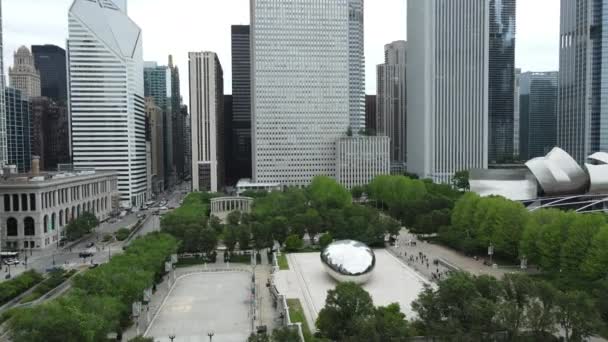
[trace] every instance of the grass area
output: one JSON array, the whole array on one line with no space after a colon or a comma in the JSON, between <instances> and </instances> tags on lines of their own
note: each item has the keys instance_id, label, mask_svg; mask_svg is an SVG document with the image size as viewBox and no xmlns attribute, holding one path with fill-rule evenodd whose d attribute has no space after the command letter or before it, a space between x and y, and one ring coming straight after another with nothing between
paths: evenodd
<instances>
[{"instance_id":1,"label":"grass area","mask_svg":"<svg viewBox=\"0 0 608 342\"><path fill-rule=\"evenodd\" d=\"M306 342L314 342L315 340L312 334L305 317L302 306L299 299L287 299L287 302L289 310L290 318L292 323L301 323L303 332L304 338Z\"/></svg>"},{"instance_id":2,"label":"grass area","mask_svg":"<svg viewBox=\"0 0 608 342\"><path fill-rule=\"evenodd\" d=\"M279 255L277 258L278 265L280 270L289 270L289 266L286 254L282 253L284 254Z\"/></svg>"},{"instance_id":3,"label":"grass area","mask_svg":"<svg viewBox=\"0 0 608 342\"><path fill-rule=\"evenodd\" d=\"M31 288L44 280L44 277L39 273L35 271L31 270L25 272L18 276L12 279L0 283L0 305L4 304L25 292Z\"/></svg>"},{"instance_id":4,"label":"grass area","mask_svg":"<svg viewBox=\"0 0 608 342\"><path fill-rule=\"evenodd\" d=\"M206 258L198 257L196 258L180 258L176 264L174 265L177 267L187 267L197 265L201 265L205 263L206 262Z\"/></svg>"},{"instance_id":5,"label":"grass area","mask_svg":"<svg viewBox=\"0 0 608 342\"><path fill-rule=\"evenodd\" d=\"M36 287L33 292L24 297L20 301L20 303L27 303L38 299L57 287L72 276L77 272L76 270L64 271L59 269L50 273L50 277L45 280Z\"/></svg>"},{"instance_id":6,"label":"grass area","mask_svg":"<svg viewBox=\"0 0 608 342\"><path fill-rule=\"evenodd\" d=\"M252 257L251 255L243 254L231 254L230 257L229 262L234 263L238 263L251 264Z\"/></svg>"}]
</instances>

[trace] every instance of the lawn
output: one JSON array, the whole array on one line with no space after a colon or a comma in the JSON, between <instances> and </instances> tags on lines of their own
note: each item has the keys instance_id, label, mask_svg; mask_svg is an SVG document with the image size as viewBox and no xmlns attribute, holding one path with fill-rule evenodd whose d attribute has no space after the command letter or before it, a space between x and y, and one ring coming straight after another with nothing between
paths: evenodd
<instances>
[{"instance_id":1,"label":"lawn","mask_svg":"<svg viewBox=\"0 0 608 342\"><path fill-rule=\"evenodd\" d=\"M287 303L289 308L289 312L290 318L292 323L301 323L303 332L304 338L306 342L314 342L315 340L312 334L307 322L299 299L287 299Z\"/></svg>"},{"instance_id":2,"label":"lawn","mask_svg":"<svg viewBox=\"0 0 608 342\"><path fill-rule=\"evenodd\" d=\"M286 254L282 254L277 257L277 259L280 271L281 270L289 270L289 265L286 256Z\"/></svg>"}]
</instances>

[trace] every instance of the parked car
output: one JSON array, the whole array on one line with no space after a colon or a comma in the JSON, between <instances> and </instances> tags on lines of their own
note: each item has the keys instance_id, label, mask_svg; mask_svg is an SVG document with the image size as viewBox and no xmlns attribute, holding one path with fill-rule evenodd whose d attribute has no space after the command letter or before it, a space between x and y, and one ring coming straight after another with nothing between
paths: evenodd
<instances>
[{"instance_id":1,"label":"parked car","mask_svg":"<svg viewBox=\"0 0 608 342\"><path fill-rule=\"evenodd\" d=\"M80 252L79 255L80 258L87 258L95 256L93 255L95 254L89 251L83 251L85 252Z\"/></svg>"},{"instance_id":2,"label":"parked car","mask_svg":"<svg viewBox=\"0 0 608 342\"><path fill-rule=\"evenodd\" d=\"M5 265L17 265L21 262L17 259L5 259L4 262Z\"/></svg>"},{"instance_id":3,"label":"parked car","mask_svg":"<svg viewBox=\"0 0 608 342\"><path fill-rule=\"evenodd\" d=\"M95 243L94 242L91 242L87 243L85 247L88 248L94 247L95 245Z\"/></svg>"}]
</instances>

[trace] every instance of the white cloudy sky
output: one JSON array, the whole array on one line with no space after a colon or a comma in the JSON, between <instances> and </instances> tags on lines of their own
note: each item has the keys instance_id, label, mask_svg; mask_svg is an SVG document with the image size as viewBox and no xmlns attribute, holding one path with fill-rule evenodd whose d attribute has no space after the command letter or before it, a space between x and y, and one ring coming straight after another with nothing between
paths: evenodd
<instances>
[{"instance_id":1,"label":"white cloudy sky","mask_svg":"<svg viewBox=\"0 0 608 342\"><path fill-rule=\"evenodd\" d=\"M230 26L234 24L249 24L249 0L129 0L128 13L143 30L144 58L165 64L169 53L173 55L181 71L182 94L187 100L187 52L207 50L217 52L224 69L226 93L231 93L230 40ZM3 4L4 56L5 68L12 64L12 54L20 45L53 44L64 47L67 36L67 13L72 0L0 0ZM516 65L524 70L542 71L558 69L559 0L520 0L517 4L517 50ZM366 86L368 94L376 94L375 65L383 63L383 47L385 43L406 38L406 0L367 0L365 4L365 44L367 81Z\"/></svg>"}]
</instances>

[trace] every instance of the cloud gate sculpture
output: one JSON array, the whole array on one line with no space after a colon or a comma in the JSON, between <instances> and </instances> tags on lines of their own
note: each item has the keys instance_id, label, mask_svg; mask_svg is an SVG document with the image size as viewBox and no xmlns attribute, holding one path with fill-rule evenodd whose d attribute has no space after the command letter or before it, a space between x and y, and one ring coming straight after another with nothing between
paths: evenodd
<instances>
[{"instance_id":1,"label":"cloud gate sculpture","mask_svg":"<svg viewBox=\"0 0 608 342\"><path fill-rule=\"evenodd\" d=\"M352 240L340 240L332 243L325 248L321 253L321 260L328 274L338 282L354 282L360 284L367 282L371 277L375 267L376 259L373 250L366 245L360 242Z\"/></svg>"}]
</instances>

